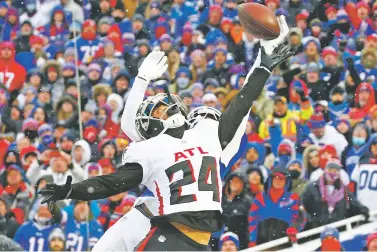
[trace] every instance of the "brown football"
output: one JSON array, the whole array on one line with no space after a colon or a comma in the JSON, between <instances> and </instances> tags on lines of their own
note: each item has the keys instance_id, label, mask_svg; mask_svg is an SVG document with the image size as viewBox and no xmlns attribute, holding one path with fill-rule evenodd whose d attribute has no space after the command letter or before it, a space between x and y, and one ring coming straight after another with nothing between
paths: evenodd
<instances>
[{"instance_id":1,"label":"brown football","mask_svg":"<svg viewBox=\"0 0 377 252\"><path fill-rule=\"evenodd\" d=\"M280 28L279 23L275 15L269 8L264 5L256 3L243 3L238 6L238 14L240 22L246 32L252 35L257 38L266 40L270 40L274 39L278 37L280 33Z\"/></svg>"}]
</instances>

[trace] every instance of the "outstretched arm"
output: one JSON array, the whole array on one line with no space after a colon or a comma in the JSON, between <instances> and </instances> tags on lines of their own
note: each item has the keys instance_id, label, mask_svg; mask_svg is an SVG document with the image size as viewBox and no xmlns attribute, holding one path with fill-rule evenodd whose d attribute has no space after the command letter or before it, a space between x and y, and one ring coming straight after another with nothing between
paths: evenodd
<instances>
[{"instance_id":1,"label":"outstretched arm","mask_svg":"<svg viewBox=\"0 0 377 252\"><path fill-rule=\"evenodd\" d=\"M44 197L42 203L50 202L54 202L68 198L73 199L86 201L106 198L129 190L135 187L141 183L143 176L143 169L141 165L137 163L127 163L123 165L114 173L106 175L93 177L78 183L72 184L72 177L68 176L66 183L63 185L47 184L45 188L39 191L38 194Z\"/></svg>"},{"instance_id":2,"label":"outstretched arm","mask_svg":"<svg viewBox=\"0 0 377 252\"><path fill-rule=\"evenodd\" d=\"M231 141L237 132L239 132L239 127L246 127L247 116L254 101L256 101L260 94L261 94L265 84L271 73L275 67L288 58L293 55L293 52L289 46L280 45L271 56L267 55L262 47L261 52L261 62L260 66L256 67L248 79L247 82L230 104L227 109L222 115L219 122L218 135L219 133L219 139L223 149L224 150Z\"/></svg>"}]
</instances>

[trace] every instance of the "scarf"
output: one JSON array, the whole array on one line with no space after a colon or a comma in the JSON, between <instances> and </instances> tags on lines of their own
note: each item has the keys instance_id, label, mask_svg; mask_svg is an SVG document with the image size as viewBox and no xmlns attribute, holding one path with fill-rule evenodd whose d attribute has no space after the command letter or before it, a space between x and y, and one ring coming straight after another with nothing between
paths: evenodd
<instances>
[{"instance_id":1,"label":"scarf","mask_svg":"<svg viewBox=\"0 0 377 252\"><path fill-rule=\"evenodd\" d=\"M377 164L377 158L375 158L371 157L370 160L370 164Z\"/></svg>"},{"instance_id":2,"label":"scarf","mask_svg":"<svg viewBox=\"0 0 377 252\"><path fill-rule=\"evenodd\" d=\"M284 188L280 189L276 189L272 187L271 186L269 193L270 196L272 201L275 203L277 203L277 201L281 198L284 193Z\"/></svg>"},{"instance_id":3,"label":"scarf","mask_svg":"<svg viewBox=\"0 0 377 252\"><path fill-rule=\"evenodd\" d=\"M324 175L320 177L319 182L319 187L322 198L322 200L326 202L329 207L329 212L331 213L335 207L336 204L344 198L344 187L343 185L338 189L335 188L332 194L330 195L328 194L325 182L325 177Z\"/></svg>"}]
</instances>

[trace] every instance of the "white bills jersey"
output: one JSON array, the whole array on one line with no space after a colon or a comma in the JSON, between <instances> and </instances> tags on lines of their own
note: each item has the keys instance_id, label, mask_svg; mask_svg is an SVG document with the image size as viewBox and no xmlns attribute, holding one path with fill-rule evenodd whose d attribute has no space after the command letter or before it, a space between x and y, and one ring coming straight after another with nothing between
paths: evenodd
<instances>
[{"instance_id":1,"label":"white bills jersey","mask_svg":"<svg viewBox=\"0 0 377 252\"><path fill-rule=\"evenodd\" d=\"M373 199L375 199L377 192L377 165L372 164L358 163L354 169L351 176L351 180L355 181L357 184L357 188L356 192L357 194L357 198L361 204L365 205L370 211L377 210L377 201Z\"/></svg>"},{"instance_id":2,"label":"white bills jersey","mask_svg":"<svg viewBox=\"0 0 377 252\"><path fill-rule=\"evenodd\" d=\"M158 215L167 215L181 212L202 211L222 211L221 204L222 189L219 166L219 161L222 150L218 135L218 130L219 122L209 119L200 121L194 129L186 130L182 139L175 138L165 134L140 142L130 144L125 153L123 159L123 163L139 163L143 168L143 178L141 183L151 190L158 201L159 205Z\"/></svg>"}]
</instances>

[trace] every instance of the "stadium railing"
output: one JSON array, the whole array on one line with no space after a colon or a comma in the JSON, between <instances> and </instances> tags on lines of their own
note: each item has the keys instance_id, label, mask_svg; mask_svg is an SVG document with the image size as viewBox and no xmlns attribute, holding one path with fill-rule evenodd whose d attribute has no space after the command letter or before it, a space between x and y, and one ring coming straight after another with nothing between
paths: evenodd
<instances>
[{"instance_id":1,"label":"stadium railing","mask_svg":"<svg viewBox=\"0 0 377 252\"><path fill-rule=\"evenodd\" d=\"M297 239L299 240L303 238L306 238L311 236L320 234L323 230L324 228L328 226L337 228L345 226L347 232L351 232L353 228L352 224L357 222L364 221L365 219L363 215L358 215L343 220L326 225L322 226L302 232L298 233L297 235ZM256 251L261 251L266 250L277 247L278 246L289 243L289 238L287 237L283 237L278 239L270 241L271 242L264 243L254 247L243 250L243 251L247 252ZM370 212L370 218L377 216L377 210L375 210Z\"/></svg>"}]
</instances>

